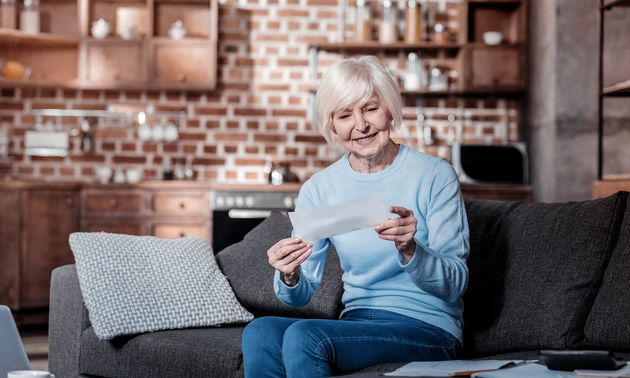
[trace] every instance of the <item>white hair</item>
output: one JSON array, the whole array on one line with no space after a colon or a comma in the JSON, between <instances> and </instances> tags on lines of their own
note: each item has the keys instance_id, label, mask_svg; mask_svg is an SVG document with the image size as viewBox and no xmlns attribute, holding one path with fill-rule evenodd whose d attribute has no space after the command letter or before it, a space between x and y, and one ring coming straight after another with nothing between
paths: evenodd
<instances>
[{"instance_id":1,"label":"white hair","mask_svg":"<svg viewBox=\"0 0 630 378\"><path fill-rule=\"evenodd\" d=\"M392 117L391 130L399 128L402 122L402 101L399 86L379 59L373 56L363 56L358 58L345 59L335 64L329 68L322 79L316 94L316 120L318 128L329 144L333 141L332 120L332 114L338 110L347 108L361 100L366 100L374 95L378 96L379 100Z\"/></svg>"}]
</instances>

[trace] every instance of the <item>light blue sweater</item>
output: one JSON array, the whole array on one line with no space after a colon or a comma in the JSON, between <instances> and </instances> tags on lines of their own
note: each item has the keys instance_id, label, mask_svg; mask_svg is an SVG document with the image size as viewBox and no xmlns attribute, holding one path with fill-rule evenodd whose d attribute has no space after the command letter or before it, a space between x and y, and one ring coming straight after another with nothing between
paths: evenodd
<instances>
[{"instance_id":1,"label":"light blue sweater","mask_svg":"<svg viewBox=\"0 0 630 378\"><path fill-rule=\"evenodd\" d=\"M463 294L468 282L467 258L469 250L469 232L466 214L456 174L447 162L401 145L397 156L392 164L383 171L367 174L358 173L350 167L347 154L327 168L315 174L301 187L295 211L331 206L360 198L379 191L386 206L397 205L412 209L417 219L417 231L414 237L417 245L413 258L407 263L395 247L394 242L382 240L371 227L313 242L313 253L301 266L301 277L294 287L287 286L280 279L279 271L275 274L274 287L279 299L289 305L300 306L308 303L318 288L322 277L328 246L331 241L337 250L343 272L344 293L342 299L346 312L354 309L365 308L386 310L421 320L446 330L462 341Z\"/></svg>"}]
</instances>

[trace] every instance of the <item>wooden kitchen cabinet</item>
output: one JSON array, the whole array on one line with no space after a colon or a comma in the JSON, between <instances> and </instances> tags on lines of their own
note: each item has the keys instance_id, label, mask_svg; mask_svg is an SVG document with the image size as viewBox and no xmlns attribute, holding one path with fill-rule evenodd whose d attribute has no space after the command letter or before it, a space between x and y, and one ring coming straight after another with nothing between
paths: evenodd
<instances>
[{"instance_id":1,"label":"wooden kitchen cabinet","mask_svg":"<svg viewBox=\"0 0 630 378\"><path fill-rule=\"evenodd\" d=\"M198 237L210 240L211 220L209 193L209 187L192 183L178 183L174 185L157 182L137 185L90 185L84 188L81 194L81 229L90 232L97 232L101 231L137 235L149 235L165 238Z\"/></svg>"},{"instance_id":2,"label":"wooden kitchen cabinet","mask_svg":"<svg viewBox=\"0 0 630 378\"><path fill-rule=\"evenodd\" d=\"M6 304L14 310L36 315L37 311L45 311L48 306L51 271L58 266L73 263L74 259L68 243L68 238L71 233L79 230L79 186L75 184L45 184L13 183L8 185L4 184L0 187L0 210L2 214L0 222L0 303ZM35 317L29 317L26 322L37 321Z\"/></svg>"},{"instance_id":3,"label":"wooden kitchen cabinet","mask_svg":"<svg viewBox=\"0 0 630 378\"><path fill-rule=\"evenodd\" d=\"M41 34L27 34L18 30L0 29L0 45L4 59L20 62L31 69L30 79L8 79L0 76L0 84L19 86L58 87L81 89L159 89L210 90L216 88L218 26L218 0L127 0L123 1L101 0L60 0L49 3L41 1ZM91 23L100 19L106 20L110 27L110 34L104 39L92 38ZM184 39L170 39L168 32L170 26L177 20L182 20L188 33ZM122 34L131 27L136 27L138 34L132 38L124 39Z\"/></svg>"},{"instance_id":4,"label":"wooden kitchen cabinet","mask_svg":"<svg viewBox=\"0 0 630 378\"><path fill-rule=\"evenodd\" d=\"M523 0L464 0L460 9L460 15L461 29L460 40L464 45L461 56L462 62L462 84L464 90L489 90L497 88L508 89L519 88L523 90L526 86L526 52L527 30L527 3ZM487 32L500 32L502 39L500 44L491 46L484 44L483 35Z\"/></svg>"}]
</instances>

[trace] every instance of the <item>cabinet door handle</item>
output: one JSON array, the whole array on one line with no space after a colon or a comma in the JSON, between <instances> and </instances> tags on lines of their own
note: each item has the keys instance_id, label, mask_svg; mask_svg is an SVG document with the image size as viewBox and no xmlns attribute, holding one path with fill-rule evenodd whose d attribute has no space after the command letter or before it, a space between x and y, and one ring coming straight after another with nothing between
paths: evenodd
<instances>
[{"instance_id":1,"label":"cabinet door handle","mask_svg":"<svg viewBox=\"0 0 630 378\"><path fill-rule=\"evenodd\" d=\"M185 209L186 207L186 203L184 202L179 202L179 208L181 209Z\"/></svg>"},{"instance_id":2,"label":"cabinet door handle","mask_svg":"<svg viewBox=\"0 0 630 378\"><path fill-rule=\"evenodd\" d=\"M180 73L178 74L177 75L177 81L181 82L183 83L187 81L187 78L185 74L181 73Z\"/></svg>"},{"instance_id":3,"label":"cabinet door handle","mask_svg":"<svg viewBox=\"0 0 630 378\"><path fill-rule=\"evenodd\" d=\"M113 199L110 199L109 202L110 207L115 207L117 204L117 200Z\"/></svg>"},{"instance_id":4,"label":"cabinet door handle","mask_svg":"<svg viewBox=\"0 0 630 378\"><path fill-rule=\"evenodd\" d=\"M186 236L185 232L181 231L179 233L179 237L182 238Z\"/></svg>"}]
</instances>

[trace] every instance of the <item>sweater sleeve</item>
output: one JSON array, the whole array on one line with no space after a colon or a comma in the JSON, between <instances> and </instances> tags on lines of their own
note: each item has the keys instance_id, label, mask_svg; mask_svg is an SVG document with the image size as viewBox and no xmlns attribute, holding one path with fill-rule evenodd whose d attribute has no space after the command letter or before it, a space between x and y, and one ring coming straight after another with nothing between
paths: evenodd
<instances>
[{"instance_id":1,"label":"sweater sleeve","mask_svg":"<svg viewBox=\"0 0 630 378\"><path fill-rule=\"evenodd\" d=\"M428 246L415 238L416 250L411 260L406 263L403 256L399 254L399 264L410 276L415 285L419 288L449 303L455 302L461 298L467 286L468 280L468 269L466 263L469 251L469 232L466 214L463 200L456 175L452 168L446 162L439 162L436 168L436 175L427 200L426 225L428 232Z\"/></svg>"},{"instance_id":2,"label":"sweater sleeve","mask_svg":"<svg viewBox=\"0 0 630 378\"><path fill-rule=\"evenodd\" d=\"M328 238L323 240L310 241L313 245L312 253L306 261L301 264L300 278L295 286L291 287L286 285L280 278L280 272L276 271L274 277L274 289L277 296L283 303L293 306L302 306L308 304L320 285L328 252L329 242ZM311 184L308 182L304 184L299 193L296 205L296 211L311 209L315 207L312 193L310 189ZM291 236L298 237L300 235L295 235L295 231L293 231Z\"/></svg>"}]
</instances>

